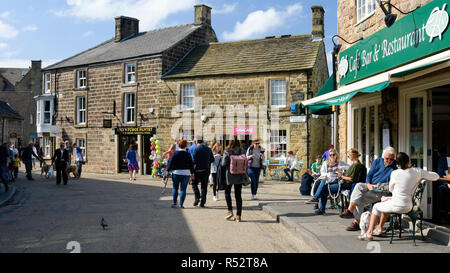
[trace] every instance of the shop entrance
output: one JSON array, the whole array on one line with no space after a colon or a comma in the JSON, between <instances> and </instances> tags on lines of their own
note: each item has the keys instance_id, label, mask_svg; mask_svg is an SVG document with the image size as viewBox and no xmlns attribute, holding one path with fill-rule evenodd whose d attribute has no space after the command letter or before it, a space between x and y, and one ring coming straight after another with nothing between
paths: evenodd
<instances>
[{"instance_id":1,"label":"shop entrance","mask_svg":"<svg viewBox=\"0 0 450 273\"><path fill-rule=\"evenodd\" d=\"M136 144L137 142L137 135L119 135L119 172L128 172L128 168L126 160L126 154L130 145L132 144Z\"/></svg>"},{"instance_id":2,"label":"shop entrance","mask_svg":"<svg viewBox=\"0 0 450 273\"><path fill-rule=\"evenodd\" d=\"M250 135L237 135L239 141L240 139L242 146L242 147L246 152L248 148L249 148L252 143L252 140L250 139ZM225 141L223 141L223 149L225 152L225 149L228 145L231 139L235 137L233 136L224 136Z\"/></svg>"}]
</instances>

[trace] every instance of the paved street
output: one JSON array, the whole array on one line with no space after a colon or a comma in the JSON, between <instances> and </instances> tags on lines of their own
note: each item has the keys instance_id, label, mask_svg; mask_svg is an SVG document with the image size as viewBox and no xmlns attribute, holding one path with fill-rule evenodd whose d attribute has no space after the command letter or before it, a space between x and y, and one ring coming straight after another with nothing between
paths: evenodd
<instances>
[{"instance_id":1,"label":"paved street","mask_svg":"<svg viewBox=\"0 0 450 273\"><path fill-rule=\"evenodd\" d=\"M83 178L79 180L70 179L67 186L56 186L54 178L49 180L34 174L35 181L26 181L22 172L16 184L18 192L8 206L0 208L0 252L33 252L47 252L66 253L72 251L65 248L69 242L75 241L80 244L81 252L195 252L282 252L313 252L311 248L281 225L274 219L257 207L260 201L250 201L250 188L246 187L243 192L244 206L243 221L240 223L225 221L226 206L222 191L218 202L212 201L212 188L208 193L208 201L205 208L192 207L193 197L192 190L189 185L184 209L171 209L171 182L164 194L161 194L162 183L139 176L137 182L130 183L126 175L99 175L83 173ZM268 183L260 186L259 196L263 201L293 200L299 184L282 184ZM102 216L109 225L109 230L103 230L99 224ZM279 187L276 195L270 193L274 187Z\"/></svg>"}]
</instances>

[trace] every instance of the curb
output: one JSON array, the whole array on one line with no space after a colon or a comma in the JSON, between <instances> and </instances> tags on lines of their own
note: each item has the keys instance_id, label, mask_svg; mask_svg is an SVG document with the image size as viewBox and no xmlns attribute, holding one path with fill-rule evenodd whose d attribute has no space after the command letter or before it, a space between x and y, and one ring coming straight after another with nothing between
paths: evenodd
<instances>
[{"instance_id":1,"label":"curb","mask_svg":"<svg viewBox=\"0 0 450 273\"><path fill-rule=\"evenodd\" d=\"M17 191L15 186L14 185L10 185L9 188L8 195L4 200L0 200L0 207L6 206L12 198L16 193L16 191Z\"/></svg>"},{"instance_id":2,"label":"curb","mask_svg":"<svg viewBox=\"0 0 450 273\"><path fill-rule=\"evenodd\" d=\"M316 235L309 231L300 224L295 223L289 220L287 216L281 216L277 211L272 208L266 203L260 203L259 206L262 210L274 218L282 225L296 236L299 237L309 245L315 252L320 253L329 253L330 251L324 246Z\"/></svg>"}]
</instances>

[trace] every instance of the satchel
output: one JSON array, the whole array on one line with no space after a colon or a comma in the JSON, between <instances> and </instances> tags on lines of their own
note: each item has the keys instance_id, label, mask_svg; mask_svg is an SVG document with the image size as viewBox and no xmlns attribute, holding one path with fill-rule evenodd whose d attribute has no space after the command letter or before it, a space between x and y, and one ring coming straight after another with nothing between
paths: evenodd
<instances>
[{"instance_id":1,"label":"satchel","mask_svg":"<svg viewBox=\"0 0 450 273\"><path fill-rule=\"evenodd\" d=\"M244 177L246 177L242 179L244 179L244 181L243 185L246 186L250 185L251 184L251 180L247 173L245 173Z\"/></svg>"}]
</instances>

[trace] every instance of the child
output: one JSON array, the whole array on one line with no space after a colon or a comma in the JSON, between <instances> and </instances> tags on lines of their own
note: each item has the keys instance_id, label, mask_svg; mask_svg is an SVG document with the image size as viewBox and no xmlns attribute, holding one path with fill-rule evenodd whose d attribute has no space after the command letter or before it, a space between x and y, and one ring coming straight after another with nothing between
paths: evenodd
<instances>
[{"instance_id":1,"label":"child","mask_svg":"<svg viewBox=\"0 0 450 273\"><path fill-rule=\"evenodd\" d=\"M18 155L19 154L14 154L13 165L14 179L17 179L19 167L20 167L20 159Z\"/></svg>"},{"instance_id":2,"label":"child","mask_svg":"<svg viewBox=\"0 0 450 273\"><path fill-rule=\"evenodd\" d=\"M315 158L316 162L313 163L311 167L311 169L312 173L315 178L319 177L320 175L321 163L322 165L321 159L322 159L320 155L317 155Z\"/></svg>"}]
</instances>

